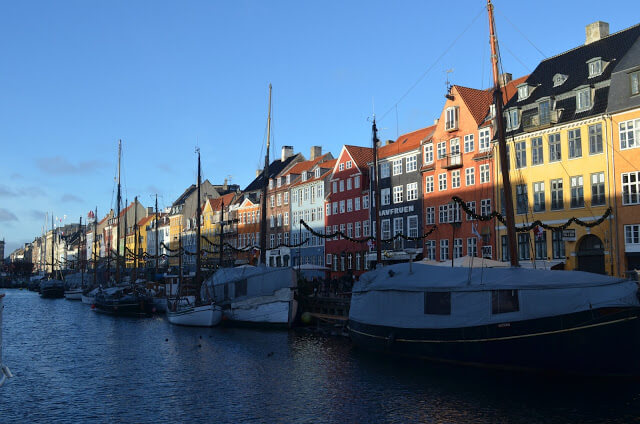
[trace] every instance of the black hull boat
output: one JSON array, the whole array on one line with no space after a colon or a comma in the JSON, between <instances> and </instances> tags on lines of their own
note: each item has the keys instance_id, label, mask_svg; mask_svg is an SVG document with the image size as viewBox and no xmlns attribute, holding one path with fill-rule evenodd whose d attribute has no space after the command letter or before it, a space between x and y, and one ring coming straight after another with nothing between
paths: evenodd
<instances>
[{"instance_id":1,"label":"black hull boat","mask_svg":"<svg viewBox=\"0 0 640 424\"><path fill-rule=\"evenodd\" d=\"M65 289L64 282L59 280L51 279L49 280L43 280L40 284L40 289L39 291L42 298L63 298Z\"/></svg>"},{"instance_id":2,"label":"black hull boat","mask_svg":"<svg viewBox=\"0 0 640 424\"><path fill-rule=\"evenodd\" d=\"M136 316L140 317L149 316L157 312L152 296L145 293L143 289L126 287L116 287L114 288L101 290L96 294L94 305L96 311L113 315L122 316Z\"/></svg>"},{"instance_id":3,"label":"black hull boat","mask_svg":"<svg viewBox=\"0 0 640 424\"><path fill-rule=\"evenodd\" d=\"M419 264L400 264L365 273L354 287L349 320L349 332L354 344L365 349L382 353L464 365L565 374L630 377L640 376L640 307L637 284L633 281L575 271L550 271L515 269L479 269L445 268Z\"/></svg>"}]
</instances>

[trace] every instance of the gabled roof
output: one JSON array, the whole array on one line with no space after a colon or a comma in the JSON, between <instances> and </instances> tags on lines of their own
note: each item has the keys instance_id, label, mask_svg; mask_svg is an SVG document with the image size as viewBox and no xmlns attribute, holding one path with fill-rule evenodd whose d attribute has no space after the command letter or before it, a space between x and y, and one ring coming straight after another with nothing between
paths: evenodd
<instances>
[{"instance_id":1,"label":"gabled roof","mask_svg":"<svg viewBox=\"0 0 640 424\"><path fill-rule=\"evenodd\" d=\"M533 88L528 98L520 101L515 96L505 105L505 109L533 104L542 98L549 97L556 99L555 110L563 109L558 124L597 115L606 111L609 87L606 83L611 77L611 73L617 62L622 59L640 36L640 24L612 34L597 41L581 46L544 60L540 63L527 79L526 83ZM596 87L591 109L577 113L575 96L569 96L564 99L557 99L560 95L573 92L577 88L583 86L592 86L603 81L605 86ZM599 57L608 64L603 68L601 75L589 78L587 61ZM553 78L557 73L568 77L564 83L554 87ZM537 107L527 112L537 115ZM523 131L521 124L515 133L519 133ZM524 113L520 123L526 118Z\"/></svg>"},{"instance_id":2,"label":"gabled roof","mask_svg":"<svg viewBox=\"0 0 640 424\"><path fill-rule=\"evenodd\" d=\"M179 205L184 204L186 200L197 188L196 184L191 184L183 193L183 194L178 197L173 203L172 206L176 206Z\"/></svg>"},{"instance_id":3,"label":"gabled roof","mask_svg":"<svg viewBox=\"0 0 640 424\"><path fill-rule=\"evenodd\" d=\"M312 169L318 163L328 159L331 157L331 153L326 153L312 160L303 161L296 164L287 171L284 175L291 174L300 174L304 171L308 171Z\"/></svg>"},{"instance_id":4,"label":"gabled roof","mask_svg":"<svg viewBox=\"0 0 640 424\"><path fill-rule=\"evenodd\" d=\"M269 172L268 179L274 178L284 169L290 164L297 158L299 157L299 154L295 154L282 161L280 159L274 160L269 166ZM265 173L263 169L257 177L243 190L244 192L251 191L260 190L269 181L265 181Z\"/></svg>"},{"instance_id":5,"label":"gabled roof","mask_svg":"<svg viewBox=\"0 0 640 424\"><path fill-rule=\"evenodd\" d=\"M155 218L155 215L150 215L146 217L145 217L140 220L139 219L138 225L139 227L143 227L146 226L147 223Z\"/></svg>"},{"instance_id":6,"label":"gabled roof","mask_svg":"<svg viewBox=\"0 0 640 424\"><path fill-rule=\"evenodd\" d=\"M492 102L493 98L492 90L481 90L460 86L454 86L470 113L473 117L477 125L481 124L486 116Z\"/></svg>"},{"instance_id":7,"label":"gabled roof","mask_svg":"<svg viewBox=\"0 0 640 424\"><path fill-rule=\"evenodd\" d=\"M436 125L424 128L402 135L393 143L383 146L378 149L378 158L380 159L396 155L420 148L421 142L430 136L434 132ZM374 159L372 158L370 162Z\"/></svg>"},{"instance_id":8,"label":"gabled roof","mask_svg":"<svg viewBox=\"0 0 640 424\"><path fill-rule=\"evenodd\" d=\"M216 211L220 210L222 206L222 201L227 208L233 201L237 193L229 193L217 198L209 198L205 203L205 207L207 202L208 202L210 206L212 211Z\"/></svg>"},{"instance_id":9,"label":"gabled roof","mask_svg":"<svg viewBox=\"0 0 640 424\"><path fill-rule=\"evenodd\" d=\"M351 145L345 145L344 147L350 155L360 169L363 170L367 169L367 164L373 160L373 149L371 148Z\"/></svg>"}]
</instances>

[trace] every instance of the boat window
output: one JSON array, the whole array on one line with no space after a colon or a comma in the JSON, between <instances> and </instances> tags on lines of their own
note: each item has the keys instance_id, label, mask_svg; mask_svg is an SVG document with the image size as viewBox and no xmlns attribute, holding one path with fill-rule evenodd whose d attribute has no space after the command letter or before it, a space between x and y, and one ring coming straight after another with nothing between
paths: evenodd
<instances>
[{"instance_id":1,"label":"boat window","mask_svg":"<svg viewBox=\"0 0 640 424\"><path fill-rule=\"evenodd\" d=\"M518 290L493 290L492 293L492 314L498 314L519 311L519 307Z\"/></svg>"},{"instance_id":2,"label":"boat window","mask_svg":"<svg viewBox=\"0 0 640 424\"><path fill-rule=\"evenodd\" d=\"M246 296L247 294L247 280L245 279L235 282L235 295L236 299L237 297Z\"/></svg>"},{"instance_id":3,"label":"boat window","mask_svg":"<svg viewBox=\"0 0 640 424\"><path fill-rule=\"evenodd\" d=\"M451 315L451 292L424 292L424 314L441 315Z\"/></svg>"}]
</instances>

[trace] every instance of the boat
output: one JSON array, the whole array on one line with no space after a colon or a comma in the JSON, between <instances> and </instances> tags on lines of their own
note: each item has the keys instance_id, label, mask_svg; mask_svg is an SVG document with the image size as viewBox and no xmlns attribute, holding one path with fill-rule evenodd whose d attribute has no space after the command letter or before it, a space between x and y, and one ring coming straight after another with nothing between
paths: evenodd
<instances>
[{"instance_id":1,"label":"boat","mask_svg":"<svg viewBox=\"0 0 640 424\"><path fill-rule=\"evenodd\" d=\"M85 304L94 305L95 303L96 295L100 290L99 286L98 288L94 288L89 290L85 290L81 295L81 300L83 304Z\"/></svg>"},{"instance_id":2,"label":"boat","mask_svg":"<svg viewBox=\"0 0 640 424\"><path fill-rule=\"evenodd\" d=\"M551 373L626 377L640 375L640 304L638 286L635 281L578 271L553 271L518 267L515 249L515 229L503 121L497 118L499 151L505 196L507 230L509 237L511 268L440 267L422 263L403 263L377 268L362 275L353 286L348 325L351 339L357 347L392 355L398 355L456 364ZM496 116L502 117L502 96L499 90L496 44L492 5L490 0L488 4L492 51ZM373 125L373 144L377 141L375 119ZM380 249L379 239L376 248Z\"/></svg>"},{"instance_id":3,"label":"boat","mask_svg":"<svg viewBox=\"0 0 640 424\"><path fill-rule=\"evenodd\" d=\"M222 308L223 318L223 325L240 325L276 327L291 327L296 317L298 304L297 299L294 295L297 288L297 279L295 271L292 267L276 268L266 266L266 226L267 190L269 179L269 161L271 114L271 97L272 87L270 83L269 88L269 106L267 122L267 138L264 173L261 199L260 242L260 266L244 265L232 268L219 268L202 286L200 296L212 295L215 303ZM220 254L222 255L223 244L221 240L220 245ZM221 237L225 233L221 231Z\"/></svg>"},{"instance_id":4,"label":"boat","mask_svg":"<svg viewBox=\"0 0 640 424\"><path fill-rule=\"evenodd\" d=\"M85 265L80 257L82 248L83 233L82 226L82 217L80 217L79 224L79 231L80 233L78 246L76 263L78 268L80 269L80 273L70 275L66 277L67 282L64 294L65 299L70 300L81 300L84 289L85 289L84 266Z\"/></svg>"},{"instance_id":5,"label":"boat","mask_svg":"<svg viewBox=\"0 0 640 424\"><path fill-rule=\"evenodd\" d=\"M196 243L196 268L194 289L196 295L184 296L183 294L185 287L182 276L182 248L181 237L178 253L180 259L179 264L180 276L177 294L175 298L167 297L167 317L169 322L174 325L207 327L211 327L219 324L222 318L222 312L219 306L214 303L212 297L206 295L206 290L201 294L200 292L201 274L201 175L200 152L197 148L197 196L196 220L197 224Z\"/></svg>"},{"instance_id":6,"label":"boat","mask_svg":"<svg viewBox=\"0 0 640 424\"><path fill-rule=\"evenodd\" d=\"M243 265L235 268L221 268L209 279L203 284L201 295L206 295L205 291L212 293L215 303L222 308L223 320L224 325L242 325L276 327L291 327L297 314L298 302L294 295L297 284L296 272L292 267L281 268L262 266Z\"/></svg>"},{"instance_id":7,"label":"boat","mask_svg":"<svg viewBox=\"0 0 640 424\"><path fill-rule=\"evenodd\" d=\"M41 279L39 286L39 292L42 298L63 298L65 288L64 281L61 279L55 278L56 274L55 269L55 259L54 255L55 249L55 241L56 233L54 225L53 216L52 217L52 236L51 259L51 273L48 279ZM60 269L58 272L61 275Z\"/></svg>"},{"instance_id":8,"label":"boat","mask_svg":"<svg viewBox=\"0 0 640 424\"><path fill-rule=\"evenodd\" d=\"M11 372L7 366L3 364L2 345L2 318L4 306L3 301L5 294L0 292L0 388L5 383L8 378L12 378L13 376Z\"/></svg>"},{"instance_id":9,"label":"boat","mask_svg":"<svg viewBox=\"0 0 640 424\"><path fill-rule=\"evenodd\" d=\"M95 295L95 299L92 306L96 311L119 316L121 315L143 317L150 316L156 312L152 294L146 287L137 284L126 277L121 272L120 267L122 262L120 252L120 244L118 241L116 253L116 287L99 288ZM121 192L120 176L121 166L121 141L119 141L118 148L117 203L117 237L120 238L120 214ZM125 212L125 229L127 228ZM137 206L137 201L133 204ZM137 228L137 223L133 226Z\"/></svg>"}]
</instances>

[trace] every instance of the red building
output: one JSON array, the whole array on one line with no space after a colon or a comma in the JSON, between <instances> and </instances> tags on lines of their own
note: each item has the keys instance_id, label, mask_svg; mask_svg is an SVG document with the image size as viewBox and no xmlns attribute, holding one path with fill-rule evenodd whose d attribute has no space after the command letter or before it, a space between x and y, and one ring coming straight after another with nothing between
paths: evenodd
<instances>
[{"instance_id":1,"label":"red building","mask_svg":"<svg viewBox=\"0 0 640 424\"><path fill-rule=\"evenodd\" d=\"M329 180L329 188L325 203L325 234L341 231L346 235L358 239L363 238L371 235L371 223L369 217L370 198L369 175L369 169L367 164L373 160L373 153L372 148L344 145L337 159ZM325 245L325 265L331 269L330 276L334 278L350 273L357 276L366 270L366 254L370 247L365 243L359 243L347 240L341 237L327 239Z\"/></svg>"}]
</instances>

